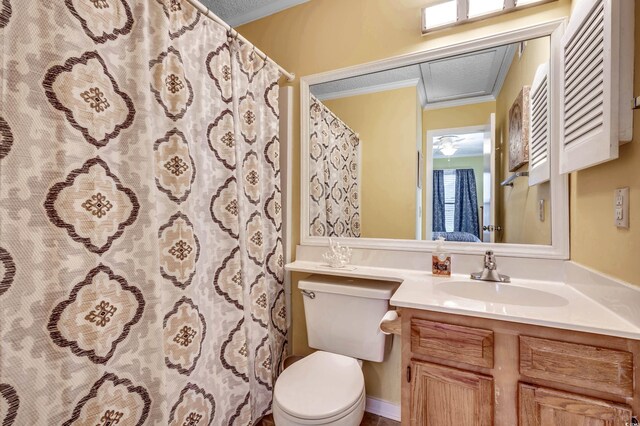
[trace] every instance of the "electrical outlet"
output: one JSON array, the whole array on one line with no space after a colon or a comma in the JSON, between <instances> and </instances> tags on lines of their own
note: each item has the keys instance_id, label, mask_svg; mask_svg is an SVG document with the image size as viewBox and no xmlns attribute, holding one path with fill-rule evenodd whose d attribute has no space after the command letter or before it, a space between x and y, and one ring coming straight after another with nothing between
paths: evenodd
<instances>
[{"instance_id":1,"label":"electrical outlet","mask_svg":"<svg viewBox=\"0 0 640 426\"><path fill-rule=\"evenodd\" d=\"M618 228L629 229L629 188L627 187L625 188L620 188L615 190L614 195L614 216L615 224Z\"/></svg>"}]
</instances>

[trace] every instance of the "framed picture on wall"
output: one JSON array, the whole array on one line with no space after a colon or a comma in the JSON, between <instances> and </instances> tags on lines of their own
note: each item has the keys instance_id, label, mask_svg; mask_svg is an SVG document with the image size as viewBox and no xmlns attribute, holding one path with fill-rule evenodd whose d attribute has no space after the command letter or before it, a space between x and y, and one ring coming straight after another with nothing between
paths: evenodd
<instances>
[{"instance_id":1,"label":"framed picture on wall","mask_svg":"<svg viewBox=\"0 0 640 426\"><path fill-rule=\"evenodd\" d=\"M509 132L509 171L514 172L529 161L529 133L530 119L529 102L530 86L524 86L511 107L509 111L509 120L508 124Z\"/></svg>"}]
</instances>

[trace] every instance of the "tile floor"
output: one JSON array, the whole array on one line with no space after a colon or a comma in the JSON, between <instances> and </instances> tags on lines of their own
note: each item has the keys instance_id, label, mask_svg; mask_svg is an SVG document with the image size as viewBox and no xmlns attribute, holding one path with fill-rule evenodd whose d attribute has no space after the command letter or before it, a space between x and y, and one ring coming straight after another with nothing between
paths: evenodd
<instances>
[{"instance_id":1,"label":"tile floor","mask_svg":"<svg viewBox=\"0 0 640 426\"><path fill-rule=\"evenodd\" d=\"M361 426L399 426L400 422L395 421L382 417L368 413L365 413L364 417L361 423ZM271 415L269 415L262 420L257 426L274 426L275 424Z\"/></svg>"},{"instance_id":2,"label":"tile floor","mask_svg":"<svg viewBox=\"0 0 640 426\"><path fill-rule=\"evenodd\" d=\"M361 426L400 426L400 422L396 421L383 417L368 413L365 413L365 415L362 422L361 421Z\"/></svg>"}]
</instances>

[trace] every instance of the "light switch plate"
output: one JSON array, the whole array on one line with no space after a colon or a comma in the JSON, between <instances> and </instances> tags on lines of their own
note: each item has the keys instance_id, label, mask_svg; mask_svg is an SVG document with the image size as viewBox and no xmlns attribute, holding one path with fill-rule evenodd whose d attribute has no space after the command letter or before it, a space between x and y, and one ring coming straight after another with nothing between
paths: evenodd
<instances>
[{"instance_id":1,"label":"light switch plate","mask_svg":"<svg viewBox=\"0 0 640 426\"><path fill-rule=\"evenodd\" d=\"M538 210L539 220L540 222L544 222L545 220L545 201L544 199L540 199L539 202Z\"/></svg>"},{"instance_id":2,"label":"light switch plate","mask_svg":"<svg viewBox=\"0 0 640 426\"><path fill-rule=\"evenodd\" d=\"M629 229L629 187L624 188L620 188L615 190L614 195L614 219L616 227L625 229Z\"/></svg>"}]
</instances>

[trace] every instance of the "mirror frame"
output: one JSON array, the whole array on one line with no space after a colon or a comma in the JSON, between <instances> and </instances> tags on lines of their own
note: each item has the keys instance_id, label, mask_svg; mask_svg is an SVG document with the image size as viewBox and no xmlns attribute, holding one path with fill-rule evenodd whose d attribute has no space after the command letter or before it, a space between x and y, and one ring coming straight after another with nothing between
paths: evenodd
<instances>
[{"instance_id":1,"label":"mirror frame","mask_svg":"<svg viewBox=\"0 0 640 426\"><path fill-rule=\"evenodd\" d=\"M301 133L301 225L300 244L304 246L328 246L328 237L316 237L310 235L309 202L309 104L310 86L335 80L348 78L458 55L470 52L542 37L551 37L550 75L551 83L551 140L550 144L551 160L551 208L552 245L536 245L501 243L474 243L446 242L447 251L457 254L483 254L487 250L493 250L498 256L568 260L570 256L570 233L569 210L570 197L568 176L560 173L559 155L560 127L560 41L566 25L566 19L558 19L512 31L505 32L443 47L390 58L327 72L302 77L300 81ZM418 252L432 252L436 246L435 241L365 238L332 238L342 244L360 249L395 250Z\"/></svg>"}]
</instances>

